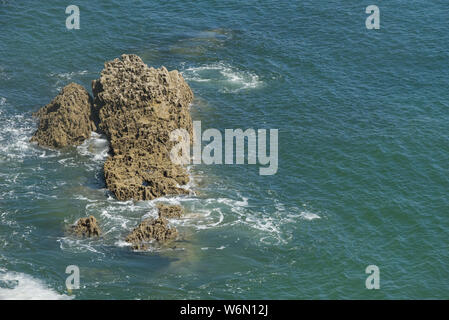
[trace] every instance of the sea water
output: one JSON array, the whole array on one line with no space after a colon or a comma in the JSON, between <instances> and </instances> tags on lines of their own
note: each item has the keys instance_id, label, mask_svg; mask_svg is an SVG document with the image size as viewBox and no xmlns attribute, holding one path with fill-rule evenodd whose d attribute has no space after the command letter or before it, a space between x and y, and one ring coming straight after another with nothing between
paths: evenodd
<instances>
[{"instance_id":1,"label":"sea water","mask_svg":"<svg viewBox=\"0 0 449 320\"><path fill-rule=\"evenodd\" d=\"M447 34L449 18L446 1L272 1L98 1L79 0L80 29L66 29L67 1L31 2L0 0L0 299L34 298L63 299L311 299L446 298L449 290L449 200L447 194L449 187L449 38ZM90 90L91 80L98 78L104 62L126 53L138 54L149 66L180 70L196 95L191 108L192 117L206 128L279 129L279 166L276 175L262 176L255 165L190 165L192 195L147 201L117 201L105 187L102 169L109 147L106 138L95 134L81 146L62 151L53 151L28 143L37 125L31 114L50 101L64 85L75 81ZM187 210L185 219L170 221L182 234L176 245L156 247L147 252L133 252L123 239L144 218L155 216L158 200L181 205ZM67 235L63 230L81 217L95 215L104 234L100 239L77 239ZM368 30L365 25L367 5L378 4L380 11L380 30ZM67 292L65 269L72 264L80 269L80 289ZM369 264L380 269L380 290L368 290L365 284Z\"/></svg>"}]
</instances>

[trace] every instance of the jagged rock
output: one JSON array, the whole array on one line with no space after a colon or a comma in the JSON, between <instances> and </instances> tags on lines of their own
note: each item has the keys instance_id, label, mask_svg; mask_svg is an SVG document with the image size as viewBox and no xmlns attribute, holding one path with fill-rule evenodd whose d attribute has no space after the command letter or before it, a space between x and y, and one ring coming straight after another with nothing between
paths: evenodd
<instances>
[{"instance_id":1,"label":"jagged rock","mask_svg":"<svg viewBox=\"0 0 449 320\"><path fill-rule=\"evenodd\" d=\"M80 237L91 237L96 236L96 237L100 236L101 232L101 231L98 225L96 218L92 216L88 216L90 217L79 219L75 225L71 227L71 232Z\"/></svg>"},{"instance_id":2,"label":"jagged rock","mask_svg":"<svg viewBox=\"0 0 449 320\"><path fill-rule=\"evenodd\" d=\"M183 215L183 209L182 207L178 205L173 205L159 204L157 205L159 217L170 219L179 218Z\"/></svg>"},{"instance_id":3,"label":"jagged rock","mask_svg":"<svg viewBox=\"0 0 449 320\"><path fill-rule=\"evenodd\" d=\"M164 218L150 218L141 222L126 238L126 242L131 243L133 250L147 250L150 242L154 241L161 242L165 242L177 239L178 231L173 227L169 228L168 221Z\"/></svg>"},{"instance_id":4,"label":"jagged rock","mask_svg":"<svg viewBox=\"0 0 449 320\"><path fill-rule=\"evenodd\" d=\"M39 118L39 125L37 130L30 140L36 142L40 145L53 148L61 148L74 145L79 145L85 140L90 137L91 132L96 130L94 119L92 112L92 98L86 90L81 86L75 83L71 83L62 89L60 93L47 105L34 114Z\"/></svg>"},{"instance_id":5,"label":"jagged rock","mask_svg":"<svg viewBox=\"0 0 449 320\"><path fill-rule=\"evenodd\" d=\"M175 70L170 72L164 66L159 69L149 68L137 55L122 55L122 57L105 63L100 79L92 81L92 88L94 96L94 108L99 118L99 129L106 134L110 142L113 156L109 157L104 166L106 186L114 193L118 200L147 200L169 194L187 194L188 190L178 187L189 182L189 177L184 167L171 162L169 153L175 142L169 141L169 135L173 130L183 128L192 135L192 122L189 110L189 105L193 98L193 93L179 72Z\"/></svg>"}]
</instances>

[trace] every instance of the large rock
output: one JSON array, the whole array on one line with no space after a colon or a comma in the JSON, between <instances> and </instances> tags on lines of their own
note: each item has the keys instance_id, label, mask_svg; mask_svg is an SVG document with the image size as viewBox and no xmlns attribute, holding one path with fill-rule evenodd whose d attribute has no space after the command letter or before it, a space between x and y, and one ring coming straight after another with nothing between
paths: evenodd
<instances>
[{"instance_id":1,"label":"large rock","mask_svg":"<svg viewBox=\"0 0 449 320\"><path fill-rule=\"evenodd\" d=\"M38 128L31 140L42 146L53 148L61 148L80 144L85 140L90 137L91 132L96 130L94 119L92 112L92 99L88 92L81 86L75 83L71 83L62 89L60 93L47 105L34 114L39 118L39 123Z\"/></svg>"},{"instance_id":2,"label":"large rock","mask_svg":"<svg viewBox=\"0 0 449 320\"><path fill-rule=\"evenodd\" d=\"M175 240L178 236L178 231L174 227L170 227L167 220L163 218L150 218L143 221L127 236L126 241L127 242L131 243L133 250L147 250L151 242L156 241L162 243L169 241Z\"/></svg>"},{"instance_id":3,"label":"large rock","mask_svg":"<svg viewBox=\"0 0 449 320\"><path fill-rule=\"evenodd\" d=\"M80 237L96 237L100 236L101 232L101 231L98 225L96 218L92 216L88 217L79 219L75 225L71 226L71 227L70 231L74 234Z\"/></svg>"},{"instance_id":4,"label":"large rock","mask_svg":"<svg viewBox=\"0 0 449 320\"><path fill-rule=\"evenodd\" d=\"M120 59L116 59L105 63L100 79L92 81L92 88L94 96L94 108L98 114L100 123L98 128L106 134L110 142L113 155L107 159L104 168L106 185L115 195L120 200L147 200L170 194L185 194L189 192L179 186L188 183L189 177L184 167L172 163L168 154L175 143L169 140L170 133L176 129L184 129L192 135L192 122L189 111L189 105L193 98L192 92L180 73L176 71L169 72L165 67L159 69L149 68L137 55L122 55Z\"/></svg>"}]
</instances>

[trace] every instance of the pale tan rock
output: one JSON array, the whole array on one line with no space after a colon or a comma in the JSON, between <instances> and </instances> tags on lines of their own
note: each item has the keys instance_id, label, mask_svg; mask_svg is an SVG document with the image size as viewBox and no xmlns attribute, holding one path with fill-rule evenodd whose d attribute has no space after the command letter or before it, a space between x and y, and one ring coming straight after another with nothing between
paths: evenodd
<instances>
[{"instance_id":1,"label":"pale tan rock","mask_svg":"<svg viewBox=\"0 0 449 320\"><path fill-rule=\"evenodd\" d=\"M97 237L101 235L101 231L98 225L96 218L92 216L87 217L79 219L75 225L71 227L70 231L74 234L80 237Z\"/></svg>"},{"instance_id":2,"label":"pale tan rock","mask_svg":"<svg viewBox=\"0 0 449 320\"><path fill-rule=\"evenodd\" d=\"M47 105L34 114L39 118L39 123L38 128L31 139L31 141L36 142L42 146L53 148L61 148L76 145L80 145L85 140L90 137L91 132L96 130L96 126L94 122L94 117L92 113L92 99L88 92L81 86L75 83L71 83L62 89L60 93Z\"/></svg>"},{"instance_id":3,"label":"pale tan rock","mask_svg":"<svg viewBox=\"0 0 449 320\"><path fill-rule=\"evenodd\" d=\"M99 129L106 134L110 142L113 156L108 158L104 166L105 178L107 188L112 191L118 200L148 200L166 195L185 194L189 192L179 186L188 183L189 177L184 167L171 162L169 153L175 142L169 141L169 134L176 129L184 129L192 135L192 122L189 110L189 105L193 98L193 93L179 72L175 71L169 72L164 66L159 69L149 68L137 55L122 55L122 57L105 63L100 79L92 81L92 88L94 95L94 109L98 111L99 121Z\"/></svg>"},{"instance_id":4,"label":"pale tan rock","mask_svg":"<svg viewBox=\"0 0 449 320\"><path fill-rule=\"evenodd\" d=\"M126 238L126 242L131 243L133 250L146 250L149 248L149 244L153 241L156 241L162 243L175 240L178 236L178 232L175 228L168 225L168 221L164 218L150 218L141 222Z\"/></svg>"},{"instance_id":5,"label":"pale tan rock","mask_svg":"<svg viewBox=\"0 0 449 320\"><path fill-rule=\"evenodd\" d=\"M177 205L172 205L162 204L162 203L157 205L158 213L159 217L170 219L181 218L183 214L183 209L181 206Z\"/></svg>"}]
</instances>

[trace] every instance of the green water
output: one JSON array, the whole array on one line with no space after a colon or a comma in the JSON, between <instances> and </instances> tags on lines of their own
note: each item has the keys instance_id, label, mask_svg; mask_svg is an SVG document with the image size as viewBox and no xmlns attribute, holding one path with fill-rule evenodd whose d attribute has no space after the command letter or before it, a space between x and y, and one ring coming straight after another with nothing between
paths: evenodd
<instances>
[{"instance_id":1,"label":"green water","mask_svg":"<svg viewBox=\"0 0 449 320\"><path fill-rule=\"evenodd\" d=\"M67 298L65 269L69 265L79 265L81 286L70 297L80 299L368 299L447 298L449 289L448 244L449 221L448 178L449 143L448 88L449 71L448 6L444 1L393 1L378 3L381 11L381 30L365 29L365 8L372 2L322 1L150 1L113 1L78 1L81 17L80 30L67 30L65 8L69 3L53 0L51 4L10 1L0 1L0 298ZM57 152L36 147L28 142L37 125L30 114L49 102L63 86L73 81L90 88L90 81L97 78L104 62L125 53L137 53L148 65L180 70L195 93L192 113L194 120L201 120L203 128L279 129L279 170L275 176L259 176L259 165L195 165L190 167L196 196L161 199L185 206L188 219L172 222L183 235L175 247L155 249L151 252L132 252L123 239L144 218L156 215L155 202L117 202L105 188L101 166L107 154L107 142L96 136L80 148ZM100 240L79 240L66 235L63 230L79 218L94 214L105 234ZM380 290L365 289L365 267L376 264L380 270Z\"/></svg>"}]
</instances>

